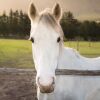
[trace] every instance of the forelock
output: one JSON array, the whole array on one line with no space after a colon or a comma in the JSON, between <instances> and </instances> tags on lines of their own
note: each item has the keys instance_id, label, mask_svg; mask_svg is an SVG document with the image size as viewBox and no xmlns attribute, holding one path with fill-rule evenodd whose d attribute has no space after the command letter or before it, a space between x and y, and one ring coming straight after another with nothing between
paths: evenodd
<instances>
[{"instance_id":1,"label":"forelock","mask_svg":"<svg viewBox=\"0 0 100 100\"><path fill-rule=\"evenodd\" d=\"M49 26L53 27L57 26L57 22L56 21L52 15L49 11L46 11L42 13L40 17L40 20L38 20Z\"/></svg>"},{"instance_id":2,"label":"forelock","mask_svg":"<svg viewBox=\"0 0 100 100\"><path fill-rule=\"evenodd\" d=\"M58 32L58 34L59 32L62 38L64 34L63 33L62 29L60 25L56 20L52 14L51 15L50 9L47 9L41 13L39 20L39 22L41 22L47 26L52 28Z\"/></svg>"}]
</instances>

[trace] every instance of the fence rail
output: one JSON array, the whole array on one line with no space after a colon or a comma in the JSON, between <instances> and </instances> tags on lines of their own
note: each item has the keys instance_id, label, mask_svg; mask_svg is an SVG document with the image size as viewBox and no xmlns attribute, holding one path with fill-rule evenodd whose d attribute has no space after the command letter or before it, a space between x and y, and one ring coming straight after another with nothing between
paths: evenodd
<instances>
[{"instance_id":1,"label":"fence rail","mask_svg":"<svg viewBox=\"0 0 100 100\"><path fill-rule=\"evenodd\" d=\"M100 76L100 70L84 70L70 69L57 69L55 73L57 74L55 75L74 75L77 76L75 75L80 76ZM29 74L36 75L36 71L33 69L23 69L9 68L0 68L0 74L6 74L4 73L9 74Z\"/></svg>"}]
</instances>

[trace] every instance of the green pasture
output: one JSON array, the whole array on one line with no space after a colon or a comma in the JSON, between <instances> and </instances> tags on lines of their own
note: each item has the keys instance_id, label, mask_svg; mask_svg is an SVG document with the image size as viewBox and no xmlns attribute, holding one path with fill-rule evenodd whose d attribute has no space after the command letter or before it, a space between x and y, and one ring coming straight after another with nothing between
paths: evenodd
<instances>
[{"instance_id":1,"label":"green pasture","mask_svg":"<svg viewBox=\"0 0 100 100\"><path fill-rule=\"evenodd\" d=\"M81 55L82 54L83 56L90 57L96 57L100 56L100 42L82 42L84 41L78 42L77 41L75 42L69 41L64 43L66 47L67 46L73 48L79 51Z\"/></svg>"},{"instance_id":2,"label":"green pasture","mask_svg":"<svg viewBox=\"0 0 100 100\"><path fill-rule=\"evenodd\" d=\"M23 68L24 67L28 68L33 66L32 61L31 45L31 42L27 40L16 40L4 39L0 39L0 67L19 67Z\"/></svg>"},{"instance_id":3,"label":"green pasture","mask_svg":"<svg viewBox=\"0 0 100 100\"><path fill-rule=\"evenodd\" d=\"M25 68L30 68L34 67L32 57L31 46L31 42L27 40L15 40L11 39L13 40L9 39L0 39L0 67L10 67ZM95 57L100 56L100 42L90 42L92 43L86 42L79 42L79 52L83 55L89 57ZM73 48L77 49L77 42L65 42L65 44L64 42L65 46L73 47Z\"/></svg>"}]
</instances>

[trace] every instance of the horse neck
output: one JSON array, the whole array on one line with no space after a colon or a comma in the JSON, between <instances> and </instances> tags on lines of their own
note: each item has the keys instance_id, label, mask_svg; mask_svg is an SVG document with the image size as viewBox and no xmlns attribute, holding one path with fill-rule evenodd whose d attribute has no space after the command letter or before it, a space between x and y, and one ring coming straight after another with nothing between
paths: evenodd
<instances>
[{"instance_id":1,"label":"horse neck","mask_svg":"<svg viewBox=\"0 0 100 100\"><path fill-rule=\"evenodd\" d=\"M93 70L100 69L100 57L96 58L88 58L84 57L81 55L75 50L71 48L66 47L62 47L58 62L58 69L79 69L88 70L86 69L91 70Z\"/></svg>"},{"instance_id":2,"label":"horse neck","mask_svg":"<svg viewBox=\"0 0 100 100\"><path fill-rule=\"evenodd\" d=\"M75 50L71 48L66 47L62 47L61 52L59 58L58 65L58 69L81 69L82 64L86 62L85 61L83 57Z\"/></svg>"}]
</instances>

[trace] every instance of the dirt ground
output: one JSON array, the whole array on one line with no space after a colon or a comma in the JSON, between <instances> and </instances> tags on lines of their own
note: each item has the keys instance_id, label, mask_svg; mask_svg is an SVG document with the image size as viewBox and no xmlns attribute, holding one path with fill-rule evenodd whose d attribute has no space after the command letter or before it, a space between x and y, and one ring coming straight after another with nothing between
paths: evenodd
<instances>
[{"instance_id":1,"label":"dirt ground","mask_svg":"<svg viewBox=\"0 0 100 100\"><path fill-rule=\"evenodd\" d=\"M26 70L22 69L24 70L10 69L6 69L2 68L2 70L0 67L0 100L37 100L36 97L36 92L35 77L34 72L30 69L31 70Z\"/></svg>"}]
</instances>

